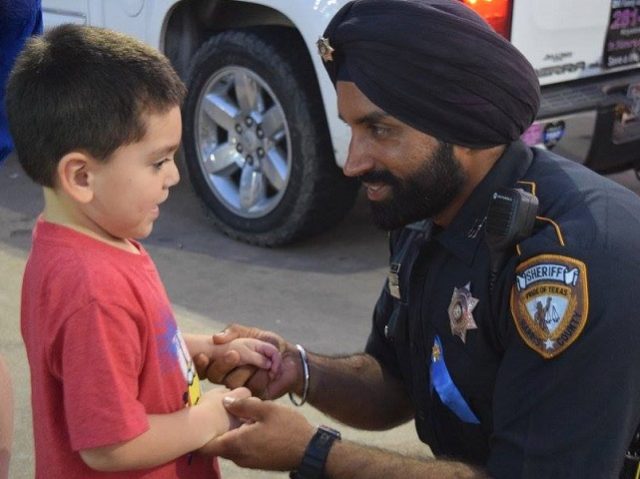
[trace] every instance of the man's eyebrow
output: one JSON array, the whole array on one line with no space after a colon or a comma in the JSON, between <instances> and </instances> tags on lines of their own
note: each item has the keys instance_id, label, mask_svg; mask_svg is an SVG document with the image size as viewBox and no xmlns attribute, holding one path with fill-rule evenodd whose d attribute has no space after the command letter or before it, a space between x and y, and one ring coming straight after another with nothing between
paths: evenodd
<instances>
[{"instance_id":1,"label":"man's eyebrow","mask_svg":"<svg viewBox=\"0 0 640 479\"><path fill-rule=\"evenodd\" d=\"M391 116L389 114L381 110L376 110L360 117L354 120L352 124L374 124ZM339 117L341 120L346 122L343 117L339 113Z\"/></svg>"}]
</instances>

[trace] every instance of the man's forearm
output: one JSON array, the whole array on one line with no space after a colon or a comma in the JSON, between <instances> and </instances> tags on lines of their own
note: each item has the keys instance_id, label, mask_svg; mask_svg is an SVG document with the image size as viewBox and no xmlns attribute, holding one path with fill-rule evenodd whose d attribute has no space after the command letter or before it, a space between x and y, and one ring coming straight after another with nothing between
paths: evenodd
<instances>
[{"instance_id":1,"label":"man's forearm","mask_svg":"<svg viewBox=\"0 0 640 479\"><path fill-rule=\"evenodd\" d=\"M382 477L388 478L409 479L413 478L420 479L489 479L488 474L480 468L457 462L440 460L416 459L379 449L363 446L347 441L336 441L330 451L325 468L325 477L332 479L376 479Z\"/></svg>"},{"instance_id":2,"label":"man's forearm","mask_svg":"<svg viewBox=\"0 0 640 479\"><path fill-rule=\"evenodd\" d=\"M309 403L320 410L344 423L357 428L374 430L387 429L410 420L413 416L413 409L405 389L401 382L384 371L378 362L371 356L363 353L345 357L327 357L310 353L309 358L310 374Z\"/></svg>"}]
</instances>

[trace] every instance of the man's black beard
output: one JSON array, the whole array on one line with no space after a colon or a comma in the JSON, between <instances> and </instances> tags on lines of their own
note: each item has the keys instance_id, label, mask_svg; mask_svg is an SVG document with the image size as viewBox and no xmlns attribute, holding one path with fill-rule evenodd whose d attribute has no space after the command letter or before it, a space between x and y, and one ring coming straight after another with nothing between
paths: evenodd
<instances>
[{"instance_id":1,"label":"man's black beard","mask_svg":"<svg viewBox=\"0 0 640 479\"><path fill-rule=\"evenodd\" d=\"M374 171L361 176L361 181L369 183L383 183L392 187L392 195L390 199L381 201L369 201L374 223L381 229L390 231L414 222L435 216L443 211L461 191L466 179L466 174L453 154L453 149L451 144L440 142L436 150L424 162L420 169L407 179L402 179L393 175L388 171Z\"/></svg>"}]
</instances>

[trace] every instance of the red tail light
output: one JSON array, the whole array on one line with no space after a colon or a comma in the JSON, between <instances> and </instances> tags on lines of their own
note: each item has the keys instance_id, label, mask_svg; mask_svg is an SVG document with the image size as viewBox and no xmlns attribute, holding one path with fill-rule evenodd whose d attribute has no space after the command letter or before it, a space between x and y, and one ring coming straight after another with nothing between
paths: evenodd
<instances>
[{"instance_id":1,"label":"red tail light","mask_svg":"<svg viewBox=\"0 0 640 479\"><path fill-rule=\"evenodd\" d=\"M512 13L512 0L461 0L468 6L474 10L484 18L494 29L497 33L510 40L511 19Z\"/></svg>"}]
</instances>

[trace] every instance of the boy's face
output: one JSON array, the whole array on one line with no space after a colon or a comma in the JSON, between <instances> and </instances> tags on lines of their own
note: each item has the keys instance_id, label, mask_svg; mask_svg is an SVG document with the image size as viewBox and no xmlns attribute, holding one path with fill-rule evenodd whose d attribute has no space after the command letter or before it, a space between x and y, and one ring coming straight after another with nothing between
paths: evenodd
<instances>
[{"instance_id":1,"label":"boy's face","mask_svg":"<svg viewBox=\"0 0 640 479\"><path fill-rule=\"evenodd\" d=\"M176 106L164 114L147 114L147 132L143 139L138 142L118 148L107 163L94 164L92 179L93 199L85 206L85 213L95 228L96 233L111 239L145 238L151 233L154 221L159 217L159 205L167 199L170 187L176 184L180 179L178 170L174 161L174 156L179 146L181 137L181 122L180 109Z\"/></svg>"}]
</instances>

